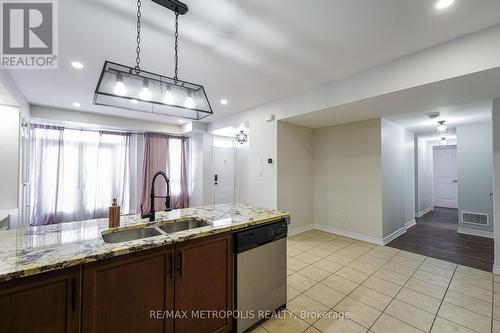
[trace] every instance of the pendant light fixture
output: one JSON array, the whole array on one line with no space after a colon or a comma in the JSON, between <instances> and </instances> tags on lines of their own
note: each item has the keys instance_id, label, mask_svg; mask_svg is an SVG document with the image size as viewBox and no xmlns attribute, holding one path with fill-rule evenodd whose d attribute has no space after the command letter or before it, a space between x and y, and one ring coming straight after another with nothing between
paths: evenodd
<instances>
[{"instance_id":1,"label":"pendant light fixture","mask_svg":"<svg viewBox=\"0 0 500 333\"><path fill-rule=\"evenodd\" d=\"M241 132L236 135L236 140L241 144L243 144L248 141L248 135L243 132L245 131L241 130L239 131Z\"/></svg>"},{"instance_id":2,"label":"pendant light fixture","mask_svg":"<svg viewBox=\"0 0 500 333\"><path fill-rule=\"evenodd\" d=\"M442 121L438 121L438 125L436 130L438 134L443 134L448 132L448 127L445 120L440 120Z\"/></svg>"},{"instance_id":3,"label":"pendant light fixture","mask_svg":"<svg viewBox=\"0 0 500 333\"><path fill-rule=\"evenodd\" d=\"M178 56L179 16L188 13L188 7L182 2L175 0L151 0L175 13L175 34L174 59L175 65L174 76L170 77L142 70L141 66L141 11L142 1L138 0L137 5L136 66L132 67L111 62L105 61L94 95L94 104L133 110L195 120L202 119L213 114L209 100L202 85L180 80L178 76Z\"/></svg>"}]
</instances>

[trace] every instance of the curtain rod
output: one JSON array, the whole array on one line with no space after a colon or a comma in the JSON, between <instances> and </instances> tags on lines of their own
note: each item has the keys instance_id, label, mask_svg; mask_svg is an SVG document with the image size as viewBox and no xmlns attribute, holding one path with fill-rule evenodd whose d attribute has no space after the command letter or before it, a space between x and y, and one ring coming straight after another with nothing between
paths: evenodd
<instances>
[{"instance_id":1,"label":"curtain rod","mask_svg":"<svg viewBox=\"0 0 500 333\"><path fill-rule=\"evenodd\" d=\"M162 132L140 131L142 132L137 131L125 130L110 129L106 128L98 129L90 128L92 129L81 127L73 126L59 125L54 123L48 122L32 122L31 125L41 125L59 127L64 129L73 130L78 130L92 132L114 132L118 133L127 134L144 135L148 133L153 134L169 136L174 137L185 138L189 137L184 135L179 134L175 134Z\"/></svg>"}]
</instances>

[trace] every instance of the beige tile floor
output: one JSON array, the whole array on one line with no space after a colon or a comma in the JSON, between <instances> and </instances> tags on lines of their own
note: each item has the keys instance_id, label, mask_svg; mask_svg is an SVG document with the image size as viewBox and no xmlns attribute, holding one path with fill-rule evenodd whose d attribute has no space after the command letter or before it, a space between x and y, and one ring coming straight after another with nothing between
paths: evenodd
<instances>
[{"instance_id":1,"label":"beige tile floor","mask_svg":"<svg viewBox=\"0 0 500 333\"><path fill-rule=\"evenodd\" d=\"M287 241L288 253L288 307L280 315L266 321L255 329L253 333L287 333L304 332L308 333L389 332L500 332L500 276L440 260L388 247L384 247L316 230L289 237ZM348 313L350 318L341 320L337 316Z\"/></svg>"}]
</instances>

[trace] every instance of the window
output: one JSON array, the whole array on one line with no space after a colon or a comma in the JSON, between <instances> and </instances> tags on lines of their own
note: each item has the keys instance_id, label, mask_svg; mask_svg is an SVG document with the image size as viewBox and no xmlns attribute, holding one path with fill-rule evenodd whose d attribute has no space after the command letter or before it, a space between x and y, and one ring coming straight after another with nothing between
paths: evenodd
<instances>
[{"instance_id":1,"label":"window","mask_svg":"<svg viewBox=\"0 0 500 333\"><path fill-rule=\"evenodd\" d=\"M59 127L40 125L32 125L31 153L31 177L33 184L31 195L31 223L36 225L107 217L109 207L113 198L117 198L120 205L122 214L135 212L135 205L131 203L130 196L133 189L130 178L131 170L136 164L131 161L130 154L131 140L133 135L126 133L115 133L99 131L72 130Z\"/></svg>"}]
</instances>

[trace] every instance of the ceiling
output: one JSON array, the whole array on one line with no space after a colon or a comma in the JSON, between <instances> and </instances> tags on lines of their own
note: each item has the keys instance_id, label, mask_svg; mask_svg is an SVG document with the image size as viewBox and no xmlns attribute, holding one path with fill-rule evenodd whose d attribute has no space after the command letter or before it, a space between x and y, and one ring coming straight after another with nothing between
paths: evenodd
<instances>
[{"instance_id":1,"label":"ceiling","mask_svg":"<svg viewBox=\"0 0 500 333\"><path fill-rule=\"evenodd\" d=\"M215 115L206 121L313 88L326 82L339 79L379 64L499 23L500 19L500 0L456 0L453 6L444 11L435 11L435 0L317 0L313 1L301 0L186 0L191 12L180 18L180 79L203 84L215 110ZM30 103L71 109L73 101L81 103L79 110L166 122L174 122L178 120L162 116L92 105L93 92L104 61L109 60L133 66L135 58L135 0L59 0L59 70L9 70L10 74ZM143 0L142 69L171 76L173 69L173 14L149 0ZM79 71L71 68L70 61L80 60L86 67ZM219 105L220 98L226 98L229 102L227 106Z\"/></svg>"},{"instance_id":2,"label":"ceiling","mask_svg":"<svg viewBox=\"0 0 500 333\"><path fill-rule=\"evenodd\" d=\"M419 115L423 115L428 112L441 112L448 117L455 114L457 124L461 121L458 115L463 118L467 116L469 121L482 121L488 117L487 110L491 111L492 99L500 96L500 67L488 70L450 79L361 100L280 120L290 123L312 128L318 128L382 117L399 121L403 124L418 130L423 125L416 123L411 126L412 121L417 121ZM420 130L424 131L429 128L424 125Z\"/></svg>"},{"instance_id":3,"label":"ceiling","mask_svg":"<svg viewBox=\"0 0 500 333\"><path fill-rule=\"evenodd\" d=\"M19 106L15 99L13 98L9 92L4 86L0 84L0 105L13 106Z\"/></svg>"},{"instance_id":4,"label":"ceiling","mask_svg":"<svg viewBox=\"0 0 500 333\"><path fill-rule=\"evenodd\" d=\"M436 108L431 112L440 112L440 117L436 119L431 119L425 114L429 112L408 113L386 117L386 119L412 131L419 136L427 134L434 134L439 120L444 120L450 129L449 133L453 133L455 128L458 126L477 123L491 122L492 116L492 100L475 102L448 107Z\"/></svg>"}]
</instances>

